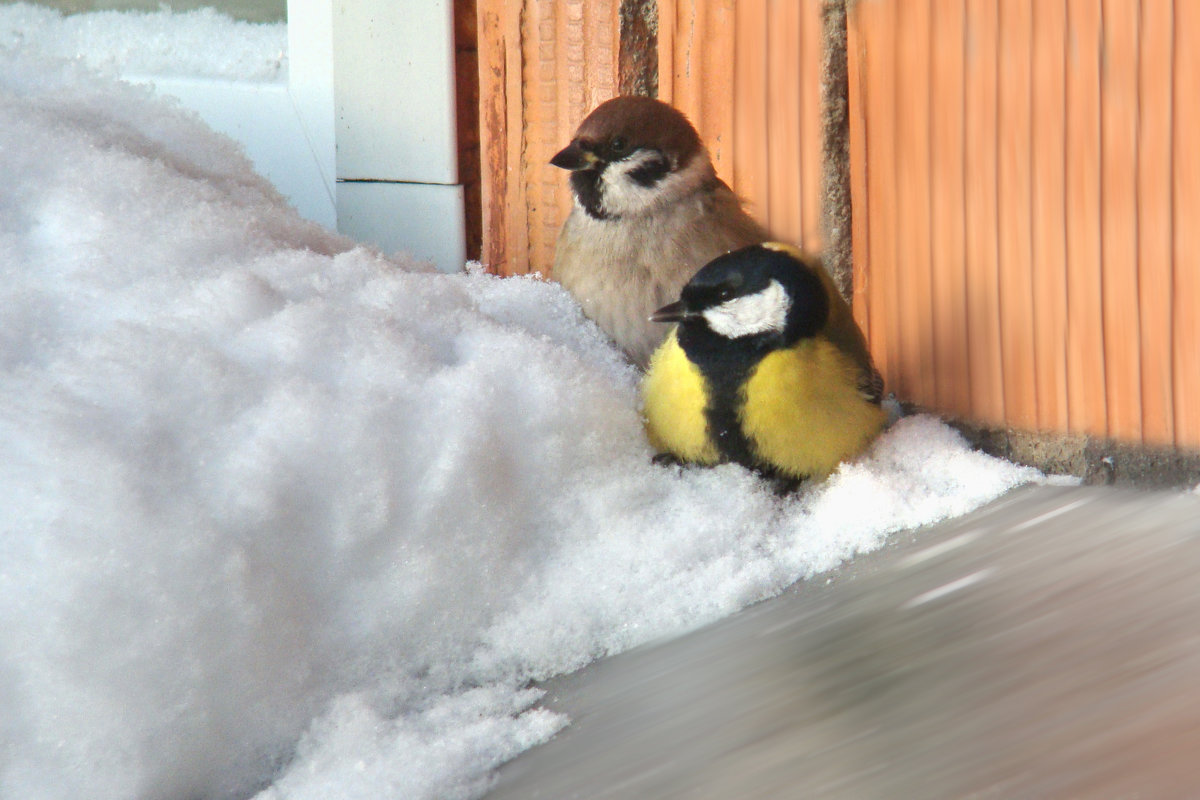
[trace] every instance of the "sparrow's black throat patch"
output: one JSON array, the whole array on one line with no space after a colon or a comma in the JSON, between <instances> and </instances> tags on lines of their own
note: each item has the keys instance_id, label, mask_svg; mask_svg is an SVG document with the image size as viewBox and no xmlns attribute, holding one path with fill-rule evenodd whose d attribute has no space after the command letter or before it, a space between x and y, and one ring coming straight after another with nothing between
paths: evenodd
<instances>
[{"instance_id":1,"label":"sparrow's black throat patch","mask_svg":"<svg viewBox=\"0 0 1200 800\"><path fill-rule=\"evenodd\" d=\"M578 170L571 172L569 179L571 188L581 206L589 216L599 220L605 220L613 218L602 208L602 199L600 187L601 173L602 167Z\"/></svg>"}]
</instances>

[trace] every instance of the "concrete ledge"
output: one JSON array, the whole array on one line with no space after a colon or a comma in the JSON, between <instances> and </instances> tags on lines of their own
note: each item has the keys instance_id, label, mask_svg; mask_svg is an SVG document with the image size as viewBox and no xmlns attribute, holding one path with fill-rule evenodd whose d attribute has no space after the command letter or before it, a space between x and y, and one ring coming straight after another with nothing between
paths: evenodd
<instances>
[{"instance_id":1,"label":"concrete ledge","mask_svg":"<svg viewBox=\"0 0 1200 800\"><path fill-rule=\"evenodd\" d=\"M1172 448L1154 448L1079 434L1036 433L1008 428L993 428L961 420L946 420L962 433L972 445L985 452L1018 463L1035 467L1048 474L1078 476L1090 485L1114 485L1148 489L1187 488L1200 484L1200 453L1177 450Z\"/></svg>"}]
</instances>

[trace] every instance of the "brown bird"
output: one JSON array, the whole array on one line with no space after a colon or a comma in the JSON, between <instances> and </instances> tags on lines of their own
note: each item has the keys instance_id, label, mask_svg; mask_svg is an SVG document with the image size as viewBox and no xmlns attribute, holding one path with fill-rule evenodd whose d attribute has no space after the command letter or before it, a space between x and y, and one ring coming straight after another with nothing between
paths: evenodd
<instances>
[{"instance_id":1,"label":"brown bird","mask_svg":"<svg viewBox=\"0 0 1200 800\"><path fill-rule=\"evenodd\" d=\"M772 238L743 209L738 198L716 174L709 155L695 129L681 112L662 102L647 97L618 97L601 104L584 119L571 142L549 162L569 171L574 204L557 240L554 277L575 296L587 316L595 321L633 361L644 367L666 333L666 327L648 321L653 311L678 298L682 288L700 268L718 255Z\"/></svg>"},{"instance_id":2,"label":"brown bird","mask_svg":"<svg viewBox=\"0 0 1200 800\"><path fill-rule=\"evenodd\" d=\"M678 299L684 286L708 262L731 251L773 240L766 230L748 215L731 189L715 173L711 159L696 130L681 112L658 100L645 97L618 97L602 103L583 120L571 142L551 159L551 164L569 170L574 204L557 240L554 276L578 300L587 316L595 321L633 361L644 368L670 328L649 320L657 309ZM847 302L833 287L818 258L802 253L797 256L820 271L831 290L827 337L867 372L872 392L881 393L883 386Z\"/></svg>"}]
</instances>

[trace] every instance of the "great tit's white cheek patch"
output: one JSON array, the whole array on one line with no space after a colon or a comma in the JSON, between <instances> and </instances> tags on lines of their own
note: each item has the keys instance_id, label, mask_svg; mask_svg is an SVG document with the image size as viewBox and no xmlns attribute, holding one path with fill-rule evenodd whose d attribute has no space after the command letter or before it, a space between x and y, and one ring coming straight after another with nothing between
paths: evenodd
<instances>
[{"instance_id":1,"label":"great tit's white cheek patch","mask_svg":"<svg viewBox=\"0 0 1200 800\"><path fill-rule=\"evenodd\" d=\"M704 311L703 315L710 329L727 338L738 338L766 333L778 333L784 330L791 302L787 293L778 281L772 280L766 288L756 293L736 298Z\"/></svg>"}]
</instances>

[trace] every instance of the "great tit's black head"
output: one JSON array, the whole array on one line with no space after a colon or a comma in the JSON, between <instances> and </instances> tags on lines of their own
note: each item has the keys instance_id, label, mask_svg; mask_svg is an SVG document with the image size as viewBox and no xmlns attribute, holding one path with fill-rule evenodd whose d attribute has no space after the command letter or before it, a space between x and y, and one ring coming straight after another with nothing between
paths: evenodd
<instances>
[{"instance_id":1,"label":"great tit's black head","mask_svg":"<svg viewBox=\"0 0 1200 800\"><path fill-rule=\"evenodd\" d=\"M830 300L823 282L815 270L821 267L808 264L796 248L776 243L767 243L748 247L719 256L701 269L682 290L680 300L655 312L650 319L660 322L678 322L686 328L703 329L729 340L757 340L770 346L786 347L805 337L813 336L825 326L830 310Z\"/></svg>"},{"instance_id":2,"label":"great tit's black head","mask_svg":"<svg viewBox=\"0 0 1200 800\"><path fill-rule=\"evenodd\" d=\"M660 190L667 177L685 170L699 155L710 173L711 169L701 140L695 129L682 113L663 102L647 97L630 96L613 98L596 107L580 124L571 142L551 159L550 164L571 171L570 185L581 206L593 217L604 219L641 211L663 198Z\"/></svg>"}]
</instances>

